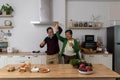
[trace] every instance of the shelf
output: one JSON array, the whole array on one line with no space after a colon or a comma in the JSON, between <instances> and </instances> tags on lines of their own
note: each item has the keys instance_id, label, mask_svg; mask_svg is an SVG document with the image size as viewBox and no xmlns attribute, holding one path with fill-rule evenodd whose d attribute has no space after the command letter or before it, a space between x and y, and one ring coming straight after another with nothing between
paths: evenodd
<instances>
[{"instance_id":1,"label":"shelf","mask_svg":"<svg viewBox=\"0 0 120 80\"><path fill-rule=\"evenodd\" d=\"M103 27L69 27L69 29L101 29Z\"/></svg>"},{"instance_id":2,"label":"shelf","mask_svg":"<svg viewBox=\"0 0 120 80\"><path fill-rule=\"evenodd\" d=\"M13 26L0 26L0 29L8 29L15 28Z\"/></svg>"},{"instance_id":3,"label":"shelf","mask_svg":"<svg viewBox=\"0 0 120 80\"><path fill-rule=\"evenodd\" d=\"M0 17L13 17L13 15L0 15Z\"/></svg>"}]
</instances>

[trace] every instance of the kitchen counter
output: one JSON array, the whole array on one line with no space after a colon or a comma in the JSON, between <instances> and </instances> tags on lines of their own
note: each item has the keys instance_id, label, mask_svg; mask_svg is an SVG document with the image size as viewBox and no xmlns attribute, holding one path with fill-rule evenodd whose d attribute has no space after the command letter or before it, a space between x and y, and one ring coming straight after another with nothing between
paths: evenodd
<instances>
[{"instance_id":1,"label":"kitchen counter","mask_svg":"<svg viewBox=\"0 0 120 80\"><path fill-rule=\"evenodd\" d=\"M2 52L1 51L0 56L8 56L6 55L11 56L24 56L37 55L46 55L46 53L38 53L26 52L13 53L8 53ZM111 53L107 54L101 53L89 54L84 53L82 54L89 55L113 55Z\"/></svg>"},{"instance_id":2,"label":"kitchen counter","mask_svg":"<svg viewBox=\"0 0 120 80\"><path fill-rule=\"evenodd\" d=\"M47 53L38 53L26 52L13 53L6 53L2 52L4 53L0 53L0 56L30 56L35 55L33 56L37 55L35 56L40 55L45 55Z\"/></svg>"},{"instance_id":3,"label":"kitchen counter","mask_svg":"<svg viewBox=\"0 0 120 80\"><path fill-rule=\"evenodd\" d=\"M24 72L20 72L16 71L12 72L7 72L6 68L11 65L8 65L6 66L1 69L0 70L0 79L10 79L14 80L12 79L17 79L19 78L23 80L26 79L31 79L36 80L34 79L49 80L47 79L54 80L52 79L57 80L61 79L65 80L69 79L70 80L74 80L72 79L78 80L76 79L80 80L78 79L85 80L115 80L115 78L119 78L120 76L120 75L113 71L101 64L95 64L93 65L94 73L90 75L83 75L79 73L77 69L73 68L71 65L67 64L60 64L56 65L55 64L51 65L37 65L37 67L43 68L41 67L46 67L50 69L50 72L46 73L42 73L38 72L39 73ZM19 66L17 65L12 65L17 67Z\"/></svg>"},{"instance_id":4,"label":"kitchen counter","mask_svg":"<svg viewBox=\"0 0 120 80\"><path fill-rule=\"evenodd\" d=\"M112 53L105 54L104 52L100 52L94 53L88 53L82 52L80 53L84 54L95 55L93 54L100 55L98 54L102 55L101 54L109 55L110 54L111 56Z\"/></svg>"},{"instance_id":5,"label":"kitchen counter","mask_svg":"<svg viewBox=\"0 0 120 80\"><path fill-rule=\"evenodd\" d=\"M0 56L0 68L1 68L9 64L20 64L25 63L29 61L32 63L37 64L46 64L46 54L44 53L34 53L26 52L28 53L22 52L24 53L1 53Z\"/></svg>"}]
</instances>

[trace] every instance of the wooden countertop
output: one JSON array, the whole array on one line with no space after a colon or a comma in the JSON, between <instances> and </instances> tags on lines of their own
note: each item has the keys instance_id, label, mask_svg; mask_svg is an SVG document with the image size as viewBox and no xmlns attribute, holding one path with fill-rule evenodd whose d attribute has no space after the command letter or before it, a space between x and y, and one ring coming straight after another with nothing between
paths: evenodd
<instances>
[{"instance_id":1,"label":"wooden countertop","mask_svg":"<svg viewBox=\"0 0 120 80\"><path fill-rule=\"evenodd\" d=\"M47 73L43 73L37 72L39 73L24 72L20 72L16 71L12 72L7 72L6 68L9 66L11 65L9 65L1 69L0 70L0 78L33 78L34 80L34 78L38 79L36 78L43 79L59 79L57 78L64 79L62 78L67 79L73 78L71 79L79 78L77 79L81 78L79 79L84 78L90 78L88 79L93 78L97 79L100 78L119 78L120 76L120 75L115 72L114 72L108 68L101 64L95 64L93 65L94 69L94 73L90 75L83 75L79 73L77 69L73 68L71 65L67 64L60 64L56 65L52 64L54 65L36 65L41 68L44 67L46 67L50 69L51 71ZM17 67L19 66L17 65L13 65Z\"/></svg>"},{"instance_id":2,"label":"wooden countertop","mask_svg":"<svg viewBox=\"0 0 120 80\"><path fill-rule=\"evenodd\" d=\"M0 52L0 56L33 56L42 55L46 55L46 53L38 53L26 52L13 53L8 53L2 52L1 54ZM83 53L83 55L113 55L109 53L109 54L100 53L90 54Z\"/></svg>"},{"instance_id":3,"label":"wooden countertop","mask_svg":"<svg viewBox=\"0 0 120 80\"><path fill-rule=\"evenodd\" d=\"M106 53L92 53L94 54L83 53L83 55L112 55L112 53L104 54Z\"/></svg>"},{"instance_id":4,"label":"wooden countertop","mask_svg":"<svg viewBox=\"0 0 120 80\"><path fill-rule=\"evenodd\" d=\"M0 56L32 56L35 55L33 56L42 55L46 55L46 53L38 53L26 52L20 52L18 53L0 53Z\"/></svg>"}]
</instances>

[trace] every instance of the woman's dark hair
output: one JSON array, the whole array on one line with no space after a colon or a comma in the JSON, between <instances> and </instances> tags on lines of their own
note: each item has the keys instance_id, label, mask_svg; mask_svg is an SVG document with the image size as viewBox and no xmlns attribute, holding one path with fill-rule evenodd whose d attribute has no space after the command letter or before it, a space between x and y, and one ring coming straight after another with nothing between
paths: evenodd
<instances>
[{"instance_id":1,"label":"woman's dark hair","mask_svg":"<svg viewBox=\"0 0 120 80\"><path fill-rule=\"evenodd\" d=\"M47 29L47 33L50 29L54 30L53 29L52 27L48 27Z\"/></svg>"},{"instance_id":2,"label":"woman's dark hair","mask_svg":"<svg viewBox=\"0 0 120 80\"><path fill-rule=\"evenodd\" d=\"M73 34L72 30L66 30L65 33L70 33L72 35Z\"/></svg>"}]
</instances>

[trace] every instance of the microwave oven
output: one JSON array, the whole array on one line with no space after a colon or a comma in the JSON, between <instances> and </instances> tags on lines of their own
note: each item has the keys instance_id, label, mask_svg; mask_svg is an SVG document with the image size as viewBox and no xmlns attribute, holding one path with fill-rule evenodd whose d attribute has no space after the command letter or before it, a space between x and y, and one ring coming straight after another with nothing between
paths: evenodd
<instances>
[{"instance_id":1,"label":"microwave oven","mask_svg":"<svg viewBox=\"0 0 120 80\"><path fill-rule=\"evenodd\" d=\"M85 42L95 42L94 37L94 35L85 35Z\"/></svg>"}]
</instances>

